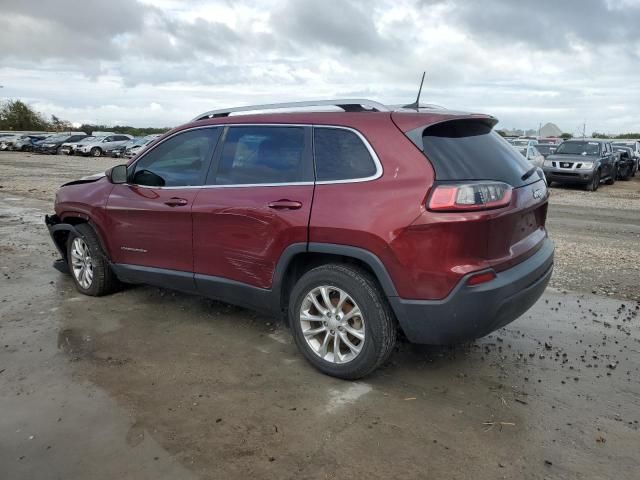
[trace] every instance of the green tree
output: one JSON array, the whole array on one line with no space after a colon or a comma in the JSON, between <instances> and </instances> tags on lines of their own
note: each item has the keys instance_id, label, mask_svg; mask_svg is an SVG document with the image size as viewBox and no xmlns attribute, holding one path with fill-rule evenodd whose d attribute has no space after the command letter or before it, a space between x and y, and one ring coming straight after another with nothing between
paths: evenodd
<instances>
[{"instance_id":1,"label":"green tree","mask_svg":"<svg viewBox=\"0 0 640 480\"><path fill-rule=\"evenodd\" d=\"M112 126L89 124L82 124L79 129L79 130L89 134L94 131L105 131L123 134L128 134L134 136L143 136L151 134L160 134L169 130L169 127L160 128L146 127L141 128L129 126L119 126L121 125Z\"/></svg>"},{"instance_id":2,"label":"green tree","mask_svg":"<svg viewBox=\"0 0 640 480\"><path fill-rule=\"evenodd\" d=\"M605 139L610 138L606 134L598 132L594 132L591 134L591 138L598 138Z\"/></svg>"},{"instance_id":3,"label":"green tree","mask_svg":"<svg viewBox=\"0 0 640 480\"><path fill-rule=\"evenodd\" d=\"M564 139L565 140L573 138L573 135L570 133L565 133L567 132L560 134L560 138Z\"/></svg>"},{"instance_id":4,"label":"green tree","mask_svg":"<svg viewBox=\"0 0 640 480\"><path fill-rule=\"evenodd\" d=\"M25 130L46 130L48 126L46 119L39 113L34 110L27 104L19 100L9 100L0 105L0 129L5 130L14 130L18 131Z\"/></svg>"}]
</instances>

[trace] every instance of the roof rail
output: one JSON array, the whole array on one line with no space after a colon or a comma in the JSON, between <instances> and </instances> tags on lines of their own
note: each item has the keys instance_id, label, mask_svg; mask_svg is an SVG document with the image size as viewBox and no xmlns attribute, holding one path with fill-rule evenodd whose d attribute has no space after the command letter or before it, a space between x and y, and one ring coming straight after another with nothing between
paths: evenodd
<instances>
[{"instance_id":1,"label":"roof rail","mask_svg":"<svg viewBox=\"0 0 640 480\"><path fill-rule=\"evenodd\" d=\"M255 105L239 107L208 111L197 116L192 121L202 120L211 118L224 117L228 116L233 113L266 110L283 109L309 107L326 106L333 106L341 108L346 112L356 112L369 111L386 112L391 111L385 105L371 100L363 99L339 99L335 100L319 100Z\"/></svg>"}]
</instances>

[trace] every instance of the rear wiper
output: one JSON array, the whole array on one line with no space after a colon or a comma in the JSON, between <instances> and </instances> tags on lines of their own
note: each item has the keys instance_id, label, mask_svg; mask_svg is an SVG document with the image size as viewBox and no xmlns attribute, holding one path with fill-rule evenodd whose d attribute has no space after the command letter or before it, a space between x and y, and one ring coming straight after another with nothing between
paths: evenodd
<instances>
[{"instance_id":1,"label":"rear wiper","mask_svg":"<svg viewBox=\"0 0 640 480\"><path fill-rule=\"evenodd\" d=\"M523 181L527 179L531 176L537 171L538 167L532 167L532 168L522 175L521 180Z\"/></svg>"}]
</instances>

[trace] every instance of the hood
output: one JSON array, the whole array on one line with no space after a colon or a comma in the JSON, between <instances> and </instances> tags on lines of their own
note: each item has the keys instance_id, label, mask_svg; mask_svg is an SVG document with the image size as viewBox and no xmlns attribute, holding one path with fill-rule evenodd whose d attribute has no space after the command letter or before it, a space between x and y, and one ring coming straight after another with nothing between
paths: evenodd
<instances>
[{"instance_id":1,"label":"hood","mask_svg":"<svg viewBox=\"0 0 640 480\"><path fill-rule=\"evenodd\" d=\"M101 172L99 173L88 176L83 177L80 179L69 182L62 185L61 187L95 182L107 177L105 172Z\"/></svg>"}]
</instances>

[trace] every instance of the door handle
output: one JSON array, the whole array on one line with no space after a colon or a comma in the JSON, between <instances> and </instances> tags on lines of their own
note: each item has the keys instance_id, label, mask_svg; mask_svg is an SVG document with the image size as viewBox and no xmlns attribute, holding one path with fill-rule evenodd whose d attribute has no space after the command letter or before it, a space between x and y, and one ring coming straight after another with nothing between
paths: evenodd
<instances>
[{"instance_id":1,"label":"door handle","mask_svg":"<svg viewBox=\"0 0 640 480\"><path fill-rule=\"evenodd\" d=\"M289 209L290 210L296 210L302 208L302 203L297 201L293 201L286 199L281 199L281 200L270 202L267 207L274 209L279 210Z\"/></svg>"},{"instance_id":2,"label":"door handle","mask_svg":"<svg viewBox=\"0 0 640 480\"><path fill-rule=\"evenodd\" d=\"M184 198L173 197L163 203L171 207L184 206L188 204L188 200L184 199Z\"/></svg>"}]
</instances>

